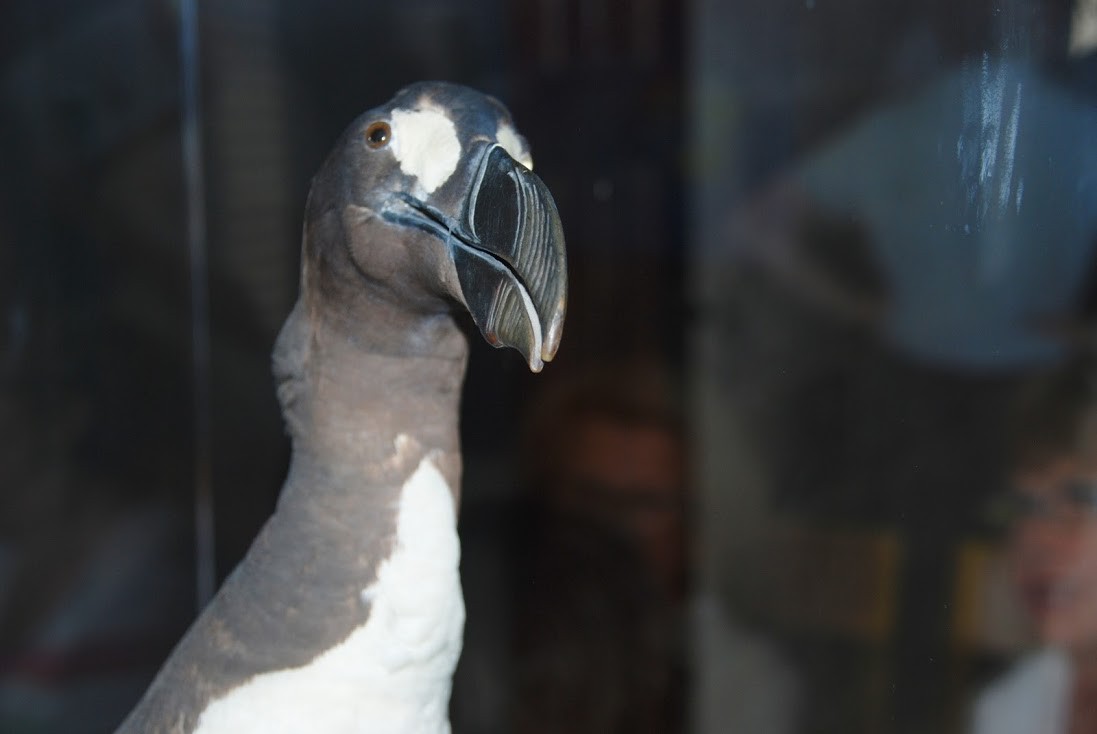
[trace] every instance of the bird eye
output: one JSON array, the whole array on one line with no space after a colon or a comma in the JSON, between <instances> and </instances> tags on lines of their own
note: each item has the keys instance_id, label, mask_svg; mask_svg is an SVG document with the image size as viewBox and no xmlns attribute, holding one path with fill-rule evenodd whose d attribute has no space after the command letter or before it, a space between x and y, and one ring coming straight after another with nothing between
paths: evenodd
<instances>
[{"instance_id":1,"label":"bird eye","mask_svg":"<svg viewBox=\"0 0 1097 734\"><path fill-rule=\"evenodd\" d=\"M370 124L367 128L365 134L367 144L370 148L377 149L385 146L391 138L391 129L388 123L383 121L377 121Z\"/></svg>"}]
</instances>

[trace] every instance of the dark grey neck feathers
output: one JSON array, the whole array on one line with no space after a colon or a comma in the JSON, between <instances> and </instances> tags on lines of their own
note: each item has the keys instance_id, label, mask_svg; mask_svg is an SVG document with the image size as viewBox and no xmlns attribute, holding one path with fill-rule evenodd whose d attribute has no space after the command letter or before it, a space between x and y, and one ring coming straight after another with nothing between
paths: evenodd
<instances>
[{"instance_id":1,"label":"dark grey neck feathers","mask_svg":"<svg viewBox=\"0 0 1097 734\"><path fill-rule=\"evenodd\" d=\"M369 608L359 595L374 580L378 566L391 552L399 488L429 451L452 489L459 487L458 405L466 361L467 340L449 312L417 313L402 310L387 298L366 292L352 299L353 309L333 309L305 278L301 298L280 333L274 353L274 369L280 403L293 442L292 464L275 512L240 565L183 640L138 707L119 730L120 734L190 733L207 704L259 673L303 665L337 644L368 619ZM190 661L186 668L173 663L180 659ZM399 451L396 438L406 436Z\"/></svg>"}]
</instances>

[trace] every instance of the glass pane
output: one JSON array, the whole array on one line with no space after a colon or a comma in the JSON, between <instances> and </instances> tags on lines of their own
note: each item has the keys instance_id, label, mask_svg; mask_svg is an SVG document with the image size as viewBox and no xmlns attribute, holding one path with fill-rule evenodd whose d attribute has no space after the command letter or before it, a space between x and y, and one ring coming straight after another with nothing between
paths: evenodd
<instances>
[{"instance_id":1,"label":"glass pane","mask_svg":"<svg viewBox=\"0 0 1097 734\"><path fill-rule=\"evenodd\" d=\"M772 695L754 699L769 731L1066 731L1069 721L1083 727L1092 692L1065 684L1061 668L1086 669L1092 626L1071 615L1086 615L1092 551L1051 551L1093 531L1060 529L1034 541L1028 521L1003 522L995 498L1021 480L1053 481L1056 461L1077 462L1084 476L1089 449L1076 422L1088 413L1076 363L1090 348L1093 246L1097 243L1097 130L1091 2L925 3L903 9L852 1L795 3L701 2L694 17L695 244L687 289L700 303L690 357L700 499L701 578L726 614L696 631L700 682L698 712L707 731L735 718L742 702L718 683L736 646L718 646L729 632L746 630L759 670L750 679ZM1031 383L1050 370L1056 387L1021 410ZM1034 442L1047 454L1029 461Z\"/></svg>"},{"instance_id":2,"label":"glass pane","mask_svg":"<svg viewBox=\"0 0 1097 734\"><path fill-rule=\"evenodd\" d=\"M358 445L320 419L293 455L270 366L275 339L298 299L306 202L313 178L351 121L416 80L447 79L493 95L508 108L559 211L568 247L568 311L560 353L535 376L514 350L491 350L451 289L430 292L470 339L461 409L440 421L459 426L463 466L458 527L466 624L449 704L453 732L1067 732L1089 727L1097 595L1091 402L1097 196L1097 4L1092 0L976 0L891 6L864 0L410 0L393 4L311 1L26 0L0 10L0 613L0 731L111 731L132 707L216 586L237 567L274 511L290 466L316 469L302 496L313 498ZM371 619L373 572L392 549L373 546L360 578L344 558L356 537L324 535L361 510L361 534L394 539L399 480L381 498L364 491L338 513L316 500L278 511L299 542L269 549L270 568L294 583L261 585L245 570L226 594L272 627L203 663L227 692L261 673L306 667ZM355 386L394 402L345 428L367 454L394 446L399 379L366 366L344 372ZM413 271L425 279L453 241L429 250ZM378 279L352 268L348 281L375 298ZM359 196L366 165L345 178ZM335 592L317 578L353 578Z\"/></svg>"},{"instance_id":3,"label":"glass pane","mask_svg":"<svg viewBox=\"0 0 1097 734\"><path fill-rule=\"evenodd\" d=\"M0 64L0 161L0 437L0 730L13 731L109 731L141 692L194 614L190 322L178 116L179 70L175 24L169 8L147 3L8 3L2 12L3 60Z\"/></svg>"}]
</instances>

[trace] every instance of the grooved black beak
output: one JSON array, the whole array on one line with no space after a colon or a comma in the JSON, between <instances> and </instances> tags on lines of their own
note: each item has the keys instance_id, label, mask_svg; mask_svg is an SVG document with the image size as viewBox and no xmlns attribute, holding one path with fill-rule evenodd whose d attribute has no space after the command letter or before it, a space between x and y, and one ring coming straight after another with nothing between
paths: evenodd
<instances>
[{"instance_id":1,"label":"grooved black beak","mask_svg":"<svg viewBox=\"0 0 1097 734\"><path fill-rule=\"evenodd\" d=\"M395 196L407 206L400 211L384 213L390 220L424 229L448 242L468 311L488 342L497 347L508 346L519 349L534 373L554 357L559 345L566 308L567 270L562 225L552 196L539 178L508 155L501 146L492 144L481 154L458 221L405 192Z\"/></svg>"}]
</instances>

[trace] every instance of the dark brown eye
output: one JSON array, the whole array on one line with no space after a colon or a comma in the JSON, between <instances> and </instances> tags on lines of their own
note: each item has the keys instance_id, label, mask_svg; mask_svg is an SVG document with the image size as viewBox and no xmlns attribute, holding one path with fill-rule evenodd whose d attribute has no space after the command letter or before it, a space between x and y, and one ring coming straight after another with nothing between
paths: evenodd
<instances>
[{"instance_id":1,"label":"dark brown eye","mask_svg":"<svg viewBox=\"0 0 1097 734\"><path fill-rule=\"evenodd\" d=\"M370 148L377 149L386 145L389 141L391 137L391 129L388 123L381 121L377 121L370 124L367 128L365 134L367 144Z\"/></svg>"}]
</instances>

